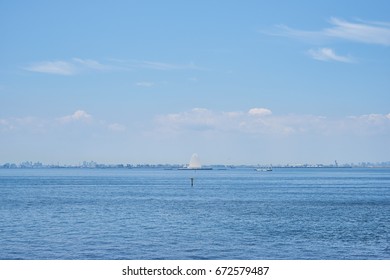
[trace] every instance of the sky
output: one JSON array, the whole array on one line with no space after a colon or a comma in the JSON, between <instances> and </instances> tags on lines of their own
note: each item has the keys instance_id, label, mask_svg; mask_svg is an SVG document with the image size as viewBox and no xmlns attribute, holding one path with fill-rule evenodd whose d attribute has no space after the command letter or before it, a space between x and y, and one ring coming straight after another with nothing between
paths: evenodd
<instances>
[{"instance_id":1,"label":"sky","mask_svg":"<svg viewBox=\"0 0 390 280\"><path fill-rule=\"evenodd\" d=\"M46 163L75 164L85 161L105 163L188 163L192 154L197 153L203 164L259 164L340 163L375 162L390 161L390 2L386 0L358 1L330 0L326 1L180 0L44 1L0 0L0 164L8 162L37 161Z\"/></svg>"}]
</instances>

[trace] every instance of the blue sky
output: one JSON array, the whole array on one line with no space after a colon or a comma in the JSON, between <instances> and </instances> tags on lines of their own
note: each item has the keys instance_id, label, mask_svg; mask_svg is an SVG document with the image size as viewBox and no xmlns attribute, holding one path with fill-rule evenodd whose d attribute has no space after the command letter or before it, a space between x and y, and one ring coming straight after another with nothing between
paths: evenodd
<instances>
[{"instance_id":1,"label":"blue sky","mask_svg":"<svg viewBox=\"0 0 390 280\"><path fill-rule=\"evenodd\" d=\"M187 163L191 155L196 152L204 164L332 163L335 159L341 163L390 160L390 7L389 1L250 1L72 1L15 1L0 1L0 162L39 161L50 163L76 164L85 160L112 163Z\"/></svg>"}]
</instances>

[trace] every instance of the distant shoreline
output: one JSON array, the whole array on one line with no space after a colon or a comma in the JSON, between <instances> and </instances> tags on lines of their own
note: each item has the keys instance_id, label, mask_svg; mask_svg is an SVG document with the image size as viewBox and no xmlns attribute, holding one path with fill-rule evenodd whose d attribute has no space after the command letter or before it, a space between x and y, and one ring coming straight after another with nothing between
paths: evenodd
<instances>
[{"instance_id":1,"label":"distant shoreline","mask_svg":"<svg viewBox=\"0 0 390 280\"><path fill-rule=\"evenodd\" d=\"M0 164L0 169L153 169L176 170L202 171L203 170L217 170L242 169L257 169L270 167L270 165L206 165L201 168L187 168L182 165L176 164L105 164L83 165L66 165L54 164L49 165L43 164L28 164L20 163L22 164L7 163L5 164ZM390 163L386 163L377 164L372 163L345 164L340 166L319 164L315 165L304 164L302 165L272 165L272 169L289 169L293 168L306 169L324 169L331 168L335 169L358 168L390 168Z\"/></svg>"}]
</instances>

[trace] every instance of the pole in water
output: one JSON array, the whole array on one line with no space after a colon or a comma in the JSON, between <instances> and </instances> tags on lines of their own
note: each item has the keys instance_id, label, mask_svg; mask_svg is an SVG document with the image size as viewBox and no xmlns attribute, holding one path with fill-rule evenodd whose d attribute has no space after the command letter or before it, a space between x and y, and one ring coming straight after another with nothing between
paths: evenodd
<instances>
[{"instance_id":1,"label":"pole in water","mask_svg":"<svg viewBox=\"0 0 390 280\"><path fill-rule=\"evenodd\" d=\"M194 182L194 178L192 177L190 178L191 182L191 186L193 186Z\"/></svg>"}]
</instances>

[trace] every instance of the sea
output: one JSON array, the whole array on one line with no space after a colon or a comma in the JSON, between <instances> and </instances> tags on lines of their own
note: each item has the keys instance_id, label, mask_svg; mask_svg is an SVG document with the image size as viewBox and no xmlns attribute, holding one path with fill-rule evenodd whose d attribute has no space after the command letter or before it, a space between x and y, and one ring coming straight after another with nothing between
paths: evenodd
<instances>
[{"instance_id":1,"label":"sea","mask_svg":"<svg viewBox=\"0 0 390 280\"><path fill-rule=\"evenodd\" d=\"M274 168L272 172L258 172L250 168L233 168L195 171L133 168L85 169L78 168L44 169L0 169L0 260L155 260L243 259L286 260L390 260L390 168Z\"/></svg>"}]
</instances>

